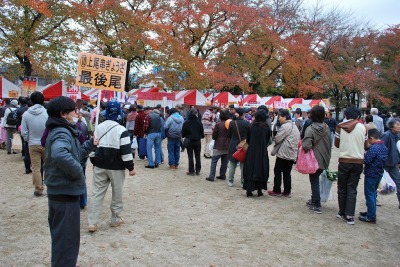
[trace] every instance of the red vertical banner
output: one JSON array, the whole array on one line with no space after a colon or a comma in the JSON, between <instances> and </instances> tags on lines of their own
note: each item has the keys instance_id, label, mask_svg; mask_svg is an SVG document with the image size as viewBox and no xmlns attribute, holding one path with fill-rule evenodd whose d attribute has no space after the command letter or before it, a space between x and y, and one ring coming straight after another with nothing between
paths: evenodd
<instances>
[{"instance_id":1,"label":"red vertical banner","mask_svg":"<svg viewBox=\"0 0 400 267\"><path fill-rule=\"evenodd\" d=\"M37 90L37 83L38 79L37 77L27 76L26 78L25 76L22 82L22 96L30 96L30 94Z\"/></svg>"}]
</instances>

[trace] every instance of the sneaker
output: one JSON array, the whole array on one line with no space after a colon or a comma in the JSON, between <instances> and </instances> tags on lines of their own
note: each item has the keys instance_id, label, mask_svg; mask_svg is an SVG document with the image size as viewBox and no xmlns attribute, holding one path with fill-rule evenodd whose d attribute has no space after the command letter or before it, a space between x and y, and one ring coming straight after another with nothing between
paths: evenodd
<instances>
[{"instance_id":1,"label":"sneaker","mask_svg":"<svg viewBox=\"0 0 400 267\"><path fill-rule=\"evenodd\" d=\"M118 218L118 220L110 223L110 226L113 227L117 227L123 224L124 224L124 222L122 218Z\"/></svg>"},{"instance_id":2,"label":"sneaker","mask_svg":"<svg viewBox=\"0 0 400 267\"><path fill-rule=\"evenodd\" d=\"M171 170L176 170L176 167L174 165L170 165L169 168Z\"/></svg>"},{"instance_id":3,"label":"sneaker","mask_svg":"<svg viewBox=\"0 0 400 267\"><path fill-rule=\"evenodd\" d=\"M281 195L288 198L291 198L291 193L287 193L283 192Z\"/></svg>"},{"instance_id":4,"label":"sneaker","mask_svg":"<svg viewBox=\"0 0 400 267\"><path fill-rule=\"evenodd\" d=\"M226 176L216 176L216 178L222 180L226 180Z\"/></svg>"},{"instance_id":5,"label":"sneaker","mask_svg":"<svg viewBox=\"0 0 400 267\"><path fill-rule=\"evenodd\" d=\"M369 223L376 224L376 219L369 219L365 216L359 216L359 220L363 222Z\"/></svg>"},{"instance_id":6,"label":"sneaker","mask_svg":"<svg viewBox=\"0 0 400 267\"><path fill-rule=\"evenodd\" d=\"M228 182L228 186L231 187L235 186L234 185L233 182Z\"/></svg>"},{"instance_id":7,"label":"sneaker","mask_svg":"<svg viewBox=\"0 0 400 267\"><path fill-rule=\"evenodd\" d=\"M39 197L43 196L43 193L41 192L35 191L34 194L34 196Z\"/></svg>"},{"instance_id":8,"label":"sneaker","mask_svg":"<svg viewBox=\"0 0 400 267\"><path fill-rule=\"evenodd\" d=\"M274 196L281 196L281 193L277 193L271 190L266 192L269 194L267 195Z\"/></svg>"},{"instance_id":9,"label":"sneaker","mask_svg":"<svg viewBox=\"0 0 400 267\"><path fill-rule=\"evenodd\" d=\"M215 180L209 177L207 177L206 180L211 182L215 182L213 181Z\"/></svg>"},{"instance_id":10,"label":"sneaker","mask_svg":"<svg viewBox=\"0 0 400 267\"><path fill-rule=\"evenodd\" d=\"M196 174L193 172L186 172L186 175L193 176Z\"/></svg>"},{"instance_id":11,"label":"sneaker","mask_svg":"<svg viewBox=\"0 0 400 267\"><path fill-rule=\"evenodd\" d=\"M137 159L137 161L142 161L143 159L142 160L139 156Z\"/></svg>"},{"instance_id":12,"label":"sneaker","mask_svg":"<svg viewBox=\"0 0 400 267\"><path fill-rule=\"evenodd\" d=\"M345 214L339 213L336 215L337 218L343 220L343 221L347 221Z\"/></svg>"},{"instance_id":13,"label":"sneaker","mask_svg":"<svg viewBox=\"0 0 400 267\"><path fill-rule=\"evenodd\" d=\"M322 208L320 207L312 206L308 208L310 209L309 210L318 214L322 214Z\"/></svg>"},{"instance_id":14,"label":"sneaker","mask_svg":"<svg viewBox=\"0 0 400 267\"><path fill-rule=\"evenodd\" d=\"M353 217L346 217L346 220L347 224L352 225L354 225L355 224L354 219Z\"/></svg>"},{"instance_id":15,"label":"sneaker","mask_svg":"<svg viewBox=\"0 0 400 267\"><path fill-rule=\"evenodd\" d=\"M311 207L315 206L314 205L311 199L310 199L306 202L306 206Z\"/></svg>"},{"instance_id":16,"label":"sneaker","mask_svg":"<svg viewBox=\"0 0 400 267\"><path fill-rule=\"evenodd\" d=\"M154 166L146 165L145 168L154 169L155 167Z\"/></svg>"},{"instance_id":17,"label":"sneaker","mask_svg":"<svg viewBox=\"0 0 400 267\"><path fill-rule=\"evenodd\" d=\"M97 226L95 225L89 225L88 230L90 232L96 232L97 230Z\"/></svg>"},{"instance_id":18,"label":"sneaker","mask_svg":"<svg viewBox=\"0 0 400 267\"><path fill-rule=\"evenodd\" d=\"M360 212L359 215L365 217L367 216L367 212Z\"/></svg>"}]
</instances>

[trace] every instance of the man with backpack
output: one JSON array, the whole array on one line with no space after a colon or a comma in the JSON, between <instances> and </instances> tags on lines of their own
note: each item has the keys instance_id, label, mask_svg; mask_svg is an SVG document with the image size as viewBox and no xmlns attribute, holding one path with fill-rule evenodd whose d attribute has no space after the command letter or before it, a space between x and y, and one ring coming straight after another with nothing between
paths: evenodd
<instances>
[{"instance_id":1,"label":"man with backpack","mask_svg":"<svg viewBox=\"0 0 400 267\"><path fill-rule=\"evenodd\" d=\"M10 102L10 106L6 109L4 114L4 118L2 122L2 126L6 129L7 136L6 145L7 154L12 154L10 153L16 154L15 150L11 152L13 136L16 131L17 119L16 108L17 110L18 105L18 101L14 99Z\"/></svg>"}]
</instances>

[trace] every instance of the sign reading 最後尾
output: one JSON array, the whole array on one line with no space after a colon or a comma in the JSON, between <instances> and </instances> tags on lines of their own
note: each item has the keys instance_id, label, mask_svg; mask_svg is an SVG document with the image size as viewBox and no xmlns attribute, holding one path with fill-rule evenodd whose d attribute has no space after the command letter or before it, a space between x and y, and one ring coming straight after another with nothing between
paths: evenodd
<instances>
[{"instance_id":1,"label":"sign reading \u6700\u5f8c\u5c3e","mask_svg":"<svg viewBox=\"0 0 400 267\"><path fill-rule=\"evenodd\" d=\"M127 61L122 59L103 56L84 52L80 52L78 56L78 71L76 81L76 85L81 86L123 92L124 90L126 73Z\"/></svg>"}]
</instances>

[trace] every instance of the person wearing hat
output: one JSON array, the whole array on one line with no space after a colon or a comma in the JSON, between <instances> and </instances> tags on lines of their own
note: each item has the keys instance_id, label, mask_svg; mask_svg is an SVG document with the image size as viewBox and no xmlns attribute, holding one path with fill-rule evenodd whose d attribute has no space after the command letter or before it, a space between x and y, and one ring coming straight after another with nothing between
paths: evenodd
<instances>
[{"instance_id":1,"label":"person wearing hat","mask_svg":"<svg viewBox=\"0 0 400 267\"><path fill-rule=\"evenodd\" d=\"M125 177L125 170L128 169L130 177L135 175L134 165L131 150L131 144L127 129L118 123L121 110L119 103L115 101L111 101L107 103L106 121L98 125L96 130L99 143L95 152L91 154L91 161L94 165L93 172L93 178L92 195L90 201L88 216L89 226L87 231L92 232L97 231L97 224L99 220L104 198L109 184L111 184L112 190L112 198L110 207L111 211L111 218L110 227L117 227L124 223L121 217L121 213L123 209L122 193Z\"/></svg>"},{"instance_id":2,"label":"person wearing hat","mask_svg":"<svg viewBox=\"0 0 400 267\"><path fill-rule=\"evenodd\" d=\"M17 109L18 105L18 101L16 99L12 99L14 100L10 101L10 107L9 107L5 110L4 117L3 122L2 120L2 125L6 130L6 137L7 135L6 146L7 154L12 154L10 153L16 154L18 152L12 151L11 153L12 146L13 136L15 132L16 134L16 125L11 125L7 124L7 118L10 113Z\"/></svg>"},{"instance_id":3,"label":"person wearing hat","mask_svg":"<svg viewBox=\"0 0 400 267\"><path fill-rule=\"evenodd\" d=\"M204 152L203 156L208 159L212 159L211 153L211 149L210 151L209 145L212 140L212 136L213 130L215 126L215 110L216 110L214 106L210 106L204 113L202 117L202 121L201 121L203 125L205 138L206 143L204 148Z\"/></svg>"},{"instance_id":4,"label":"person wearing hat","mask_svg":"<svg viewBox=\"0 0 400 267\"><path fill-rule=\"evenodd\" d=\"M242 141L246 139L250 126L250 122L244 119L244 108L236 108L237 115L238 113L237 118L229 123L228 134L229 140L230 140L229 144L228 153L229 166L228 177L228 186L233 188L234 184L234 177L236 168L239 162L233 158L233 154L236 152L238 144ZM240 163L241 175L241 188L243 185L244 180L243 175L243 163Z\"/></svg>"},{"instance_id":5,"label":"person wearing hat","mask_svg":"<svg viewBox=\"0 0 400 267\"><path fill-rule=\"evenodd\" d=\"M235 106L232 104L230 105L229 106L229 113L230 119L234 119L236 112Z\"/></svg>"}]
</instances>

